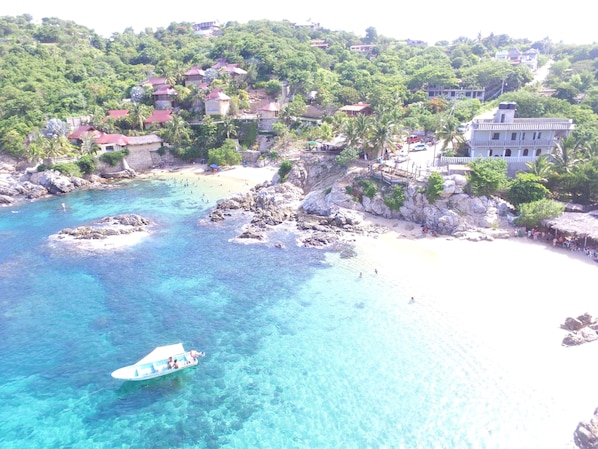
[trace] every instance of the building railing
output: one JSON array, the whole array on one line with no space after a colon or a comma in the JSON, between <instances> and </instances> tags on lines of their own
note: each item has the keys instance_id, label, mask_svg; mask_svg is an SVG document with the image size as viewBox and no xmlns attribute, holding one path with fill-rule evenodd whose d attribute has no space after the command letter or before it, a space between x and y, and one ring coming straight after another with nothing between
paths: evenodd
<instances>
[{"instance_id":1,"label":"building railing","mask_svg":"<svg viewBox=\"0 0 598 449\"><path fill-rule=\"evenodd\" d=\"M439 160L439 165L460 164L466 164L475 160L479 157L446 157L442 156ZM532 162L538 158L535 156L522 156L518 157L502 157L509 164L524 164L528 162Z\"/></svg>"},{"instance_id":2,"label":"building railing","mask_svg":"<svg viewBox=\"0 0 598 449\"><path fill-rule=\"evenodd\" d=\"M504 139L498 140L473 140L469 142L470 147L477 149L480 148L501 148L522 149L527 148L531 150L540 147L547 147L551 148L555 145L556 141L552 139L523 140L519 139L516 140Z\"/></svg>"}]
</instances>

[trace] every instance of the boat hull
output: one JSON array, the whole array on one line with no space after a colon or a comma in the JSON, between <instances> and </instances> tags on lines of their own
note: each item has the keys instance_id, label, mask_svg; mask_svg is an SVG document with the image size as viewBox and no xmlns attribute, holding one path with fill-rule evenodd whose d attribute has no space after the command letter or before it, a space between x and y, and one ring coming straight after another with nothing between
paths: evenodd
<instances>
[{"instance_id":1,"label":"boat hull","mask_svg":"<svg viewBox=\"0 0 598 449\"><path fill-rule=\"evenodd\" d=\"M175 354L171 357L177 361L177 367L170 367L168 359L153 361L152 362L140 363L120 368L111 373L112 377L119 380L136 381L142 381L164 376L178 372L198 365L198 357L192 357L190 352L179 354Z\"/></svg>"}]
</instances>

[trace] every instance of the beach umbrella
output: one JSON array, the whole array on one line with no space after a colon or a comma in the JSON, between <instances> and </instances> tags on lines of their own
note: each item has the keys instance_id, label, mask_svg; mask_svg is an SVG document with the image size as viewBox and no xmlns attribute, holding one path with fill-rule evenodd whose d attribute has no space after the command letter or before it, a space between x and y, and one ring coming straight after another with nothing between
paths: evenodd
<instances>
[{"instance_id":1,"label":"beach umbrella","mask_svg":"<svg viewBox=\"0 0 598 449\"><path fill-rule=\"evenodd\" d=\"M211 164L210 167L216 169L220 167L216 164Z\"/></svg>"}]
</instances>

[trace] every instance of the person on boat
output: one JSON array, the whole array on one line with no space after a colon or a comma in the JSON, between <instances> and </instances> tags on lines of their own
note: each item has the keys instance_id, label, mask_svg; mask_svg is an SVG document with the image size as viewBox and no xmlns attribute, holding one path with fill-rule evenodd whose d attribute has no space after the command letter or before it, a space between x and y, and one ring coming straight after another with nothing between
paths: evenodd
<instances>
[{"instance_id":1,"label":"person on boat","mask_svg":"<svg viewBox=\"0 0 598 449\"><path fill-rule=\"evenodd\" d=\"M169 357L168 361L168 365L169 369L171 369L175 368L175 362L172 357Z\"/></svg>"}]
</instances>

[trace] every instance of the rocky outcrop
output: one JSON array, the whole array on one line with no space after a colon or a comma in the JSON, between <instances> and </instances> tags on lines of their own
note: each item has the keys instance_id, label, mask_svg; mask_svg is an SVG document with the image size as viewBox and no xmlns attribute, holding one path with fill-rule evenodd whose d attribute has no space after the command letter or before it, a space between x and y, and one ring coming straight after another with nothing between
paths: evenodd
<instances>
[{"instance_id":1,"label":"rocky outcrop","mask_svg":"<svg viewBox=\"0 0 598 449\"><path fill-rule=\"evenodd\" d=\"M49 195L59 195L68 193L78 189L95 188L100 187L103 182L98 176L91 176L87 179L63 175L59 172L54 170L47 170L42 172L38 172L33 169L29 169L24 172L18 172L14 168L11 170L4 167L0 172L0 204L11 204L19 200L26 199L37 199Z\"/></svg>"},{"instance_id":2,"label":"rocky outcrop","mask_svg":"<svg viewBox=\"0 0 598 449\"><path fill-rule=\"evenodd\" d=\"M574 443L581 449L598 449L598 409L596 409L592 418L588 421L580 422L577 427L574 433Z\"/></svg>"},{"instance_id":3,"label":"rocky outcrop","mask_svg":"<svg viewBox=\"0 0 598 449\"><path fill-rule=\"evenodd\" d=\"M576 318L568 317L562 325L561 323L561 328L569 332L562 342L562 346L575 346L598 340L598 320L593 317L588 313L584 313Z\"/></svg>"},{"instance_id":4,"label":"rocky outcrop","mask_svg":"<svg viewBox=\"0 0 598 449\"><path fill-rule=\"evenodd\" d=\"M105 217L90 226L81 226L74 229L68 228L61 230L58 234L58 238L69 236L78 240L91 240L104 239L119 235L124 235L136 232L146 231L147 226L153 224L150 220L135 214L124 214L110 217Z\"/></svg>"}]
</instances>

